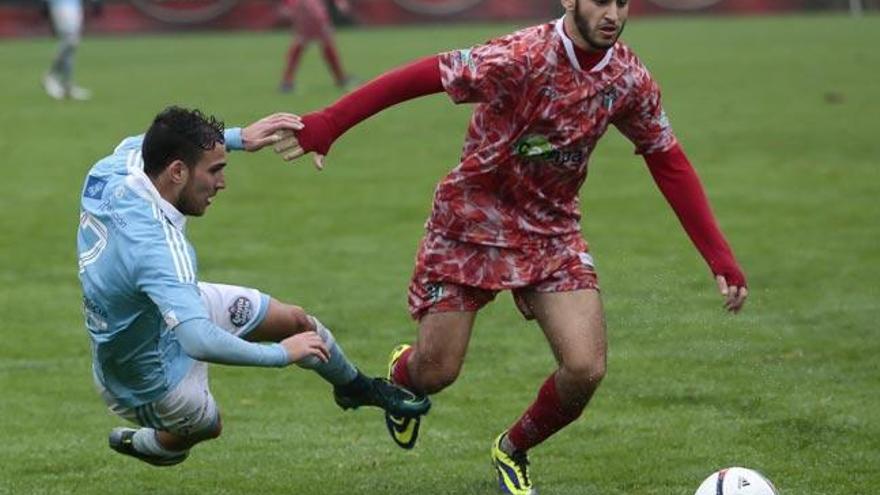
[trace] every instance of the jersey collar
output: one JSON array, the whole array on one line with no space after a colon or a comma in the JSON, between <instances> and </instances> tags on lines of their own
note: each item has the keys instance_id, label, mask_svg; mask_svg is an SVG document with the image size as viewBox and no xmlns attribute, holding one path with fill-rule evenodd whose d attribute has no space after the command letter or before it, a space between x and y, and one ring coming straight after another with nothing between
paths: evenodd
<instances>
[{"instance_id":1,"label":"jersey collar","mask_svg":"<svg viewBox=\"0 0 880 495\"><path fill-rule=\"evenodd\" d=\"M569 61L575 69L581 71L583 70L578 60L575 52L575 48L573 43L564 30L564 16L556 21L555 29L563 44ZM606 55L588 72L594 73L602 71L611 61L614 49L612 47L606 51Z\"/></svg>"},{"instance_id":2,"label":"jersey collar","mask_svg":"<svg viewBox=\"0 0 880 495\"><path fill-rule=\"evenodd\" d=\"M127 185L142 198L157 204L164 215L179 231L184 231L186 223L186 216L183 214L161 196L153 183L143 171L143 160L140 150L133 150L129 157L127 166L129 174L127 181Z\"/></svg>"}]
</instances>

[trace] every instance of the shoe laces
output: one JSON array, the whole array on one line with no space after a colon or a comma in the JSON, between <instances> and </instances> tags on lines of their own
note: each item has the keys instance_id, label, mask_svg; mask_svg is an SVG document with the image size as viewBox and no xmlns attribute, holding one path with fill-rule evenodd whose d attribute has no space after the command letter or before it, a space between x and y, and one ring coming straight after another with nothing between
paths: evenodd
<instances>
[{"instance_id":1,"label":"shoe laces","mask_svg":"<svg viewBox=\"0 0 880 495\"><path fill-rule=\"evenodd\" d=\"M403 389L393 385L389 380L382 378L375 378L373 382L373 386L377 393L383 396L403 401L411 400L414 396L412 394Z\"/></svg>"},{"instance_id":2,"label":"shoe laces","mask_svg":"<svg viewBox=\"0 0 880 495\"><path fill-rule=\"evenodd\" d=\"M509 456L520 470L527 486L530 484L528 470L529 462L528 457L526 452L517 451Z\"/></svg>"}]
</instances>

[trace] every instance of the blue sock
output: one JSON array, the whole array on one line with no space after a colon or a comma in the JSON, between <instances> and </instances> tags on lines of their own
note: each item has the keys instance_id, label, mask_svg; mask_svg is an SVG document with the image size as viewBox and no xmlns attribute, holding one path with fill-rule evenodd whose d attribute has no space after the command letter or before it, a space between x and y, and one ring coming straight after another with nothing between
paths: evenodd
<instances>
[{"instance_id":1,"label":"blue sock","mask_svg":"<svg viewBox=\"0 0 880 495\"><path fill-rule=\"evenodd\" d=\"M319 335L327 346L330 357L329 361L325 362L320 361L317 357L311 356L295 364L302 368L311 369L318 373L324 379L335 386L345 385L350 383L358 377L358 370L346 357L341 347L337 343L331 331L327 328L315 317L309 315L309 318L315 326Z\"/></svg>"}]
</instances>

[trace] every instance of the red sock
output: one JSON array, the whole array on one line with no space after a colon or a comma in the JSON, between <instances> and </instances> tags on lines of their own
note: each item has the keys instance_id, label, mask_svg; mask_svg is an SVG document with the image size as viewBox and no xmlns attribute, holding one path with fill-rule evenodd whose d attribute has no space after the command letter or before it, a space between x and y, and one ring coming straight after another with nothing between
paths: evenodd
<instances>
[{"instance_id":1,"label":"red sock","mask_svg":"<svg viewBox=\"0 0 880 495\"><path fill-rule=\"evenodd\" d=\"M402 354L396 363L392 371L392 380L393 382L406 388L412 389L412 384L407 365L413 350L411 346Z\"/></svg>"},{"instance_id":2,"label":"red sock","mask_svg":"<svg viewBox=\"0 0 880 495\"><path fill-rule=\"evenodd\" d=\"M287 56L287 62L283 73L282 82L284 84L292 84L295 73L299 63L300 58L303 52L305 47L304 43L299 42L295 42L289 48Z\"/></svg>"},{"instance_id":3,"label":"red sock","mask_svg":"<svg viewBox=\"0 0 880 495\"><path fill-rule=\"evenodd\" d=\"M323 51L324 57L333 74L337 85L341 85L345 83L346 78L341 66L338 54L332 39L325 37L323 45Z\"/></svg>"},{"instance_id":4,"label":"red sock","mask_svg":"<svg viewBox=\"0 0 880 495\"><path fill-rule=\"evenodd\" d=\"M560 400L555 382L555 372L543 384L534 403L532 403L523 415L508 431L508 439L518 451L526 451L541 443L553 434L568 425L580 416L582 409L568 410L564 407Z\"/></svg>"}]
</instances>

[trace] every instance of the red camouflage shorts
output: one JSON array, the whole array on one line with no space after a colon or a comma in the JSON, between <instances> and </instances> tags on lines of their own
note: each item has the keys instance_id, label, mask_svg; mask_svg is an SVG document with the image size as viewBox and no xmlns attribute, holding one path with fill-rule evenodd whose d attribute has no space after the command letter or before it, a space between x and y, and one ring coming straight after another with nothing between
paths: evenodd
<instances>
[{"instance_id":1,"label":"red camouflage shorts","mask_svg":"<svg viewBox=\"0 0 880 495\"><path fill-rule=\"evenodd\" d=\"M575 234L543 239L528 247L509 248L477 244L451 239L429 231L420 243L414 272L408 291L409 314L417 321L429 313L448 312L475 312L493 300L500 290L512 290L518 309L527 320L534 317L522 298L525 291L562 292L587 289L599 290L598 279L587 243L579 234Z\"/></svg>"}]
</instances>

